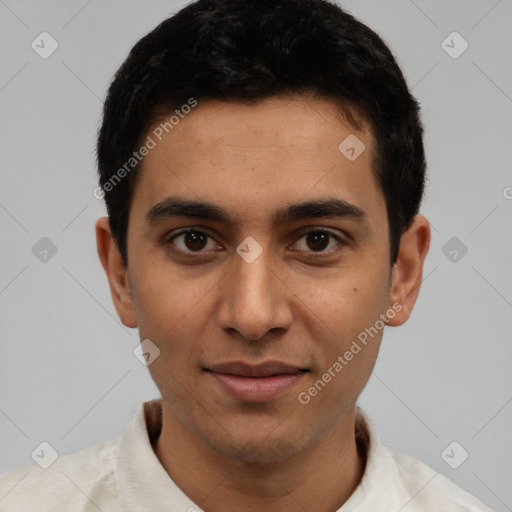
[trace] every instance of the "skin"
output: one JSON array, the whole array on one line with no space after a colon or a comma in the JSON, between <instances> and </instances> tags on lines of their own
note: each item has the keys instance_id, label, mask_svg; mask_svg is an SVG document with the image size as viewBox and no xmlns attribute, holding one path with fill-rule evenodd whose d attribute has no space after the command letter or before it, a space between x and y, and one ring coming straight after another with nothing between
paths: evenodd
<instances>
[{"instance_id":1,"label":"skin","mask_svg":"<svg viewBox=\"0 0 512 512\"><path fill-rule=\"evenodd\" d=\"M153 450L170 476L186 494L207 512L243 511L333 511L340 507L358 486L364 472L365 454L357 448L354 431L356 401L370 376L378 354L382 330L305 406L298 401L298 394L309 389L362 332L398 303L403 307L386 325L399 326L408 319L419 293L424 261L430 245L429 222L419 214L402 238L397 264L390 265L388 229L385 201L371 170L374 138L364 123L359 131L350 126L334 102L321 99L287 97L262 101L254 105L202 100L144 159L130 212L128 235L128 268L124 266L105 216L96 222L98 253L108 278L115 307L124 325L139 329L141 341L149 337L162 353L148 368L163 397L163 428ZM291 390L263 404L231 399L203 368L216 363L237 360L253 364L276 359L308 370ZM148 210L170 194L216 203L227 209L236 221L232 226L214 221L169 218L154 226L144 221ZM336 196L366 211L365 221L348 218L311 218L277 226L270 224L275 209L297 202ZM333 237L324 249L298 230L305 228L329 228L347 242L342 245ZM349 161L337 147L350 134L355 134L367 147L355 161ZM236 253L237 246L250 235L264 250L254 262L248 263ZM170 242L169 235L191 225L210 236L199 250L184 235Z\"/></svg>"}]
</instances>

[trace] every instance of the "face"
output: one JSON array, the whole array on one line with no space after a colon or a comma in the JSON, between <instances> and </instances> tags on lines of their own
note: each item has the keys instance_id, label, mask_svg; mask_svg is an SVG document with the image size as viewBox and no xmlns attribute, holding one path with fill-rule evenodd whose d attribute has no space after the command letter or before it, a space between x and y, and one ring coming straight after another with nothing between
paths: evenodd
<instances>
[{"instance_id":1,"label":"face","mask_svg":"<svg viewBox=\"0 0 512 512\"><path fill-rule=\"evenodd\" d=\"M150 339L161 353L148 368L170 412L186 428L219 453L245 460L272 461L301 451L353 413L355 404L374 367L382 334L383 319L393 307L386 203L372 172L373 138L367 127L358 132L347 123L334 103L320 99L291 98L266 100L252 106L214 101L202 102L151 149L140 170L129 218L127 285L130 299L115 305L125 325L139 328L141 340ZM366 148L355 160L350 149L344 153L337 147L349 136L356 136ZM182 202L178 217L170 198L207 204L216 208L189 208ZM314 201L317 208L306 207L290 207Z\"/></svg>"}]
</instances>

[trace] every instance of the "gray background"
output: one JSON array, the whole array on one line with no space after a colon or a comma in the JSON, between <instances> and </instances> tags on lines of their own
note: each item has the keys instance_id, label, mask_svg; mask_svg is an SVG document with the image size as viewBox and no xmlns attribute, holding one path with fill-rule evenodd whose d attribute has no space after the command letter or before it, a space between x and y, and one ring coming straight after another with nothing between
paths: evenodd
<instances>
[{"instance_id":1,"label":"gray background","mask_svg":"<svg viewBox=\"0 0 512 512\"><path fill-rule=\"evenodd\" d=\"M139 333L120 325L95 248L94 223L106 210L91 193L96 186L94 146L104 96L112 76L137 40L184 3L168 1L28 1L0 0L0 106L1 110L0 267L0 472L31 464L30 452L45 439L63 455L122 434L139 402L159 396L147 370L133 355ZM512 510L512 343L512 236L512 176L510 171L512 131L512 4L511 0L437 1L346 1L341 4L379 33L390 46L422 106L430 179L422 212L431 222L433 237L426 263L424 284L411 319L405 326L386 330L381 356L360 403L373 416L385 444L420 458L499 511ZM43 31L49 32L60 46L48 59L42 59L31 47L31 43ZM470 46L457 60L445 53L440 43L457 30ZM470 454L458 469L452 469L440 455L455 440ZM58 253L43 263L31 249L44 236L56 245ZM457 251L458 261L450 261L452 248ZM443 248L453 236L456 245Z\"/></svg>"}]
</instances>

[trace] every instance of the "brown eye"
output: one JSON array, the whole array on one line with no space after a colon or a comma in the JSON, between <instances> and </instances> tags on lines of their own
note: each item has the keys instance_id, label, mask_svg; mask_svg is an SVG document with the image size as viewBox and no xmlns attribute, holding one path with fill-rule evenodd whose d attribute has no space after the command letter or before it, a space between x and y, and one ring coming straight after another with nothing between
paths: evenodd
<instances>
[{"instance_id":1,"label":"brown eye","mask_svg":"<svg viewBox=\"0 0 512 512\"><path fill-rule=\"evenodd\" d=\"M200 252L206 252L202 250L207 246L210 236L205 232L193 229L188 229L180 232L171 237L167 242L167 243L175 245L183 252L187 253ZM175 240L181 239L181 244L175 243Z\"/></svg>"},{"instance_id":2,"label":"brown eye","mask_svg":"<svg viewBox=\"0 0 512 512\"><path fill-rule=\"evenodd\" d=\"M306 240L308 245L311 249L320 251L324 250L327 246L331 235L325 232L315 231L310 233L306 235Z\"/></svg>"},{"instance_id":3,"label":"brown eye","mask_svg":"<svg viewBox=\"0 0 512 512\"><path fill-rule=\"evenodd\" d=\"M329 253L343 247L344 243L342 239L331 231L326 229L313 229L303 233L299 241L295 247L299 250L311 253ZM333 241L339 242L330 248L332 249L325 250ZM305 243L300 243L303 239Z\"/></svg>"},{"instance_id":4,"label":"brown eye","mask_svg":"<svg viewBox=\"0 0 512 512\"><path fill-rule=\"evenodd\" d=\"M207 237L204 233L196 232L188 232L184 234L184 242L187 247L192 250L199 250L203 249L206 244Z\"/></svg>"}]
</instances>

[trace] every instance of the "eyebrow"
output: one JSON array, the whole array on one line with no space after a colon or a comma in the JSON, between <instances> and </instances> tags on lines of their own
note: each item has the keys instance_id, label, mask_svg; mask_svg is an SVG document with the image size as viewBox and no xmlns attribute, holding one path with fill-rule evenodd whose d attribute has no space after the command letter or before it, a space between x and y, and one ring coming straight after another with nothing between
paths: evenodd
<instances>
[{"instance_id":1,"label":"eyebrow","mask_svg":"<svg viewBox=\"0 0 512 512\"><path fill-rule=\"evenodd\" d=\"M166 220L173 218L182 218L202 220L218 221L227 224L235 224L235 220L231 216L227 210L220 206L212 203L192 200L177 196L169 196L152 207L145 216L146 221L150 226L154 226ZM338 198L328 198L326 199L318 199L289 205L278 210L274 213L272 221L274 226L312 218L347 218L364 222L368 217L366 212L357 206Z\"/></svg>"}]
</instances>

